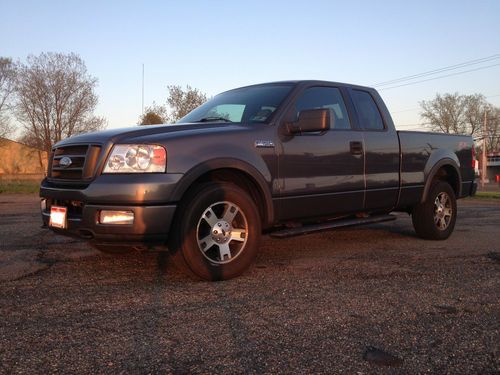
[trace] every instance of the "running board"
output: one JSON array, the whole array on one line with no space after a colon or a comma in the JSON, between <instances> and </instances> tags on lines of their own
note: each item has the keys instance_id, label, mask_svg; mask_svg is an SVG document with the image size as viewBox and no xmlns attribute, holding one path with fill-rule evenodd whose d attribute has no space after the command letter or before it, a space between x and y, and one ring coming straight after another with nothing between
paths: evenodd
<instances>
[{"instance_id":1,"label":"running board","mask_svg":"<svg viewBox=\"0 0 500 375\"><path fill-rule=\"evenodd\" d=\"M397 216L389 215L379 215L370 217L362 218L340 219L335 221L325 222L318 224L307 225L305 226L293 228L289 228L270 233L270 236L276 238L282 238L328 230L336 228L343 227L376 223L395 220Z\"/></svg>"}]
</instances>

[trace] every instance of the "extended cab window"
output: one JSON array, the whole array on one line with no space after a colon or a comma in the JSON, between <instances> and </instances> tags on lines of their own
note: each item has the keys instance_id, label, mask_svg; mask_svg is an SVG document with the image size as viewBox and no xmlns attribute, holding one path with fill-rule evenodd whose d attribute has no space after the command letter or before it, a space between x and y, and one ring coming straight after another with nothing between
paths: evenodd
<instances>
[{"instance_id":1,"label":"extended cab window","mask_svg":"<svg viewBox=\"0 0 500 375\"><path fill-rule=\"evenodd\" d=\"M383 130L385 129L383 121L381 115L377 106L371 95L368 92L359 90L352 90L352 96L358 115L361 127L367 130Z\"/></svg>"},{"instance_id":2,"label":"extended cab window","mask_svg":"<svg viewBox=\"0 0 500 375\"><path fill-rule=\"evenodd\" d=\"M314 109L321 109L325 108L330 110L330 121L332 129L350 129L351 127L346 108L341 94L338 88L328 87L313 87L305 90L297 100L295 106L295 119L297 121L299 112L303 110Z\"/></svg>"}]
</instances>

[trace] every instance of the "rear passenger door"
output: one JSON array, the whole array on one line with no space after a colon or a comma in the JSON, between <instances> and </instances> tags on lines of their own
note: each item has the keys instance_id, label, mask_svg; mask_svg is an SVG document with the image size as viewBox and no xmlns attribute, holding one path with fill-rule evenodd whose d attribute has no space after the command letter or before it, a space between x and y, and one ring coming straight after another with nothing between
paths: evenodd
<instances>
[{"instance_id":1,"label":"rear passenger door","mask_svg":"<svg viewBox=\"0 0 500 375\"><path fill-rule=\"evenodd\" d=\"M281 220L326 216L362 210L364 201L364 165L362 132L353 130L342 90L336 87L322 86L314 86L303 89L292 103L281 125L283 129L288 122L296 121L301 110L324 108L330 109L331 129L323 132L288 135L281 135L281 150L279 157L280 196L279 215ZM343 93L348 97L347 91Z\"/></svg>"},{"instance_id":2,"label":"rear passenger door","mask_svg":"<svg viewBox=\"0 0 500 375\"><path fill-rule=\"evenodd\" d=\"M386 107L379 95L375 92L358 89L348 89L354 105L358 124L363 130L365 153L365 172L366 184L365 209L369 210L386 209L394 207L397 202L399 191L399 169L400 161L399 140L395 129Z\"/></svg>"}]
</instances>

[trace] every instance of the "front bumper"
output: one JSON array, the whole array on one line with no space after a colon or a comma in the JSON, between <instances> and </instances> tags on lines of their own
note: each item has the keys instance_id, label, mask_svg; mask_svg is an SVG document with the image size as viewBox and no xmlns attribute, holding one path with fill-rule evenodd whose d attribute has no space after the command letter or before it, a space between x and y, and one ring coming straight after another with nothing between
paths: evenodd
<instances>
[{"instance_id":1,"label":"front bumper","mask_svg":"<svg viewBox=\"0 0 500 375\"><path fill-rule=\"evenodd\" d=\"M85 187L77 189L69 187L56 186L45 179L40 186L40 197L45 201L42 210L42 219L45 225L49 225L51 205L67 207L67 225L65 229L49 227L56 233L80 237L100 244L109 243L133 245L148 243L165 243L167 238L177 205L173 202L165 205L180 175L133 176L119 175L121 176L101 176ZM130 211L134 212L134 220L132 224L99 224L99 214L101 210Z\"/></svg>"},{"instance_id":2,"label":"front bumper","mask_svg":"<svg viewBox=\"0 0 500 375\"><path fill-rule=\"evenodd\" d=\"M101 243L114 242L127 243L131 242L138 243L161 243L165 242L168 236L168 232L176 209L176 205L157 206L122 206L84 205L81 209L81 213L77 212L80 210L69 209L67 219L67 227L63 229L50 227L54 232L62 234L75 236ZM134 212L134 220L133 224L122 225L112 224L99 224L98 219L100 210L111 210L130 211ZM42 211L42 218L45 225L48 226L50 218L50 206L54 204L60 205L64 205L64 201L61 202L48 199L46 203L47 208Z\"/></svg>"}]
</instances>

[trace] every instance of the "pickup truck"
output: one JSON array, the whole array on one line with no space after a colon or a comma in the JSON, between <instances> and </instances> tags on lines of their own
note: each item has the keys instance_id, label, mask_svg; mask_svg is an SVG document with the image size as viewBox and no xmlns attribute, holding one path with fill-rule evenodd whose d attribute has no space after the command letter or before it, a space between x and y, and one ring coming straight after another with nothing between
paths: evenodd
<instances>
[{"instance_id":1,"label":"pickup truck","mask_svg":"<svg viewBox=\"0 0 500 375\"><path fill-rule=\"evenodd\" d=\"M206 280L223 280L238 276L252 264L259 247L259 239L264 232L276 237L285 237L343 226L393 220L392 210L410 213L416 234L424 239L445 240L453 232L457 215L456 199L475 194L473 141L471 137L420 132L396 131L389 112L376 90L367 87L324 81L284 81L242 87L219 94L172 125L142 126L83 134L66 139L56 144L50 157L48 172L40 187L41 211L44 224L57 233L82 237L102 251L114 252L129 249L168 249L175 263L189 275Z\"/></svg>"}]
</instances>

